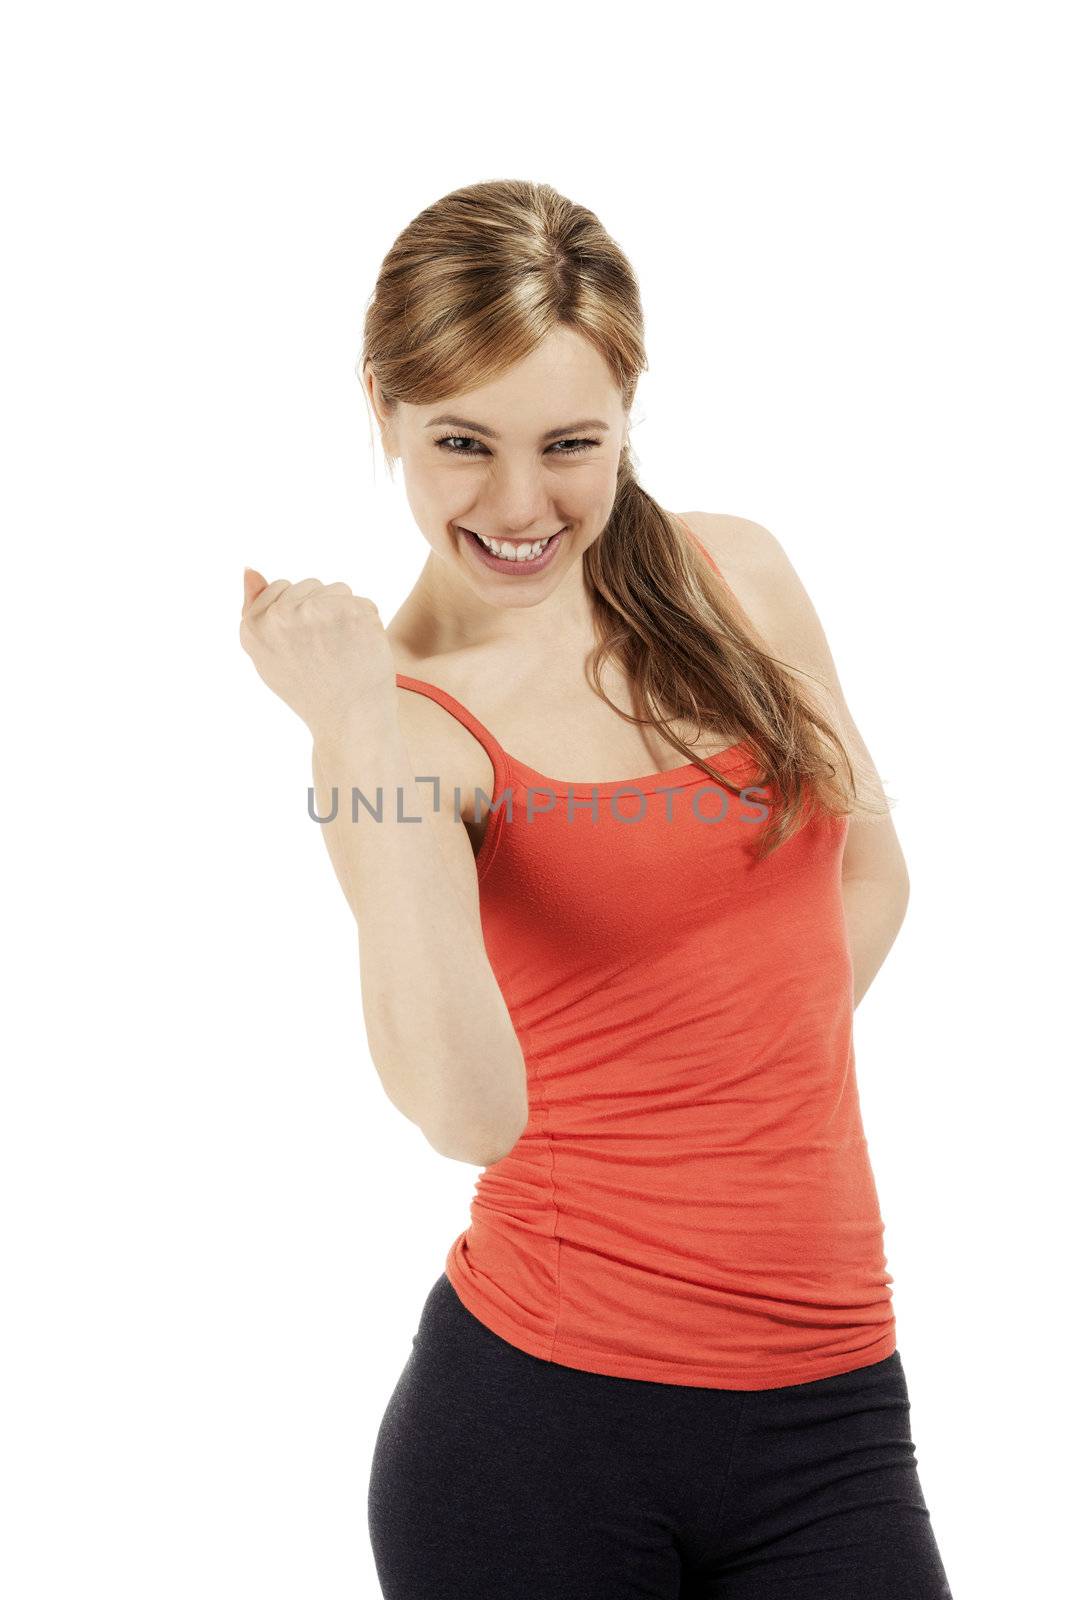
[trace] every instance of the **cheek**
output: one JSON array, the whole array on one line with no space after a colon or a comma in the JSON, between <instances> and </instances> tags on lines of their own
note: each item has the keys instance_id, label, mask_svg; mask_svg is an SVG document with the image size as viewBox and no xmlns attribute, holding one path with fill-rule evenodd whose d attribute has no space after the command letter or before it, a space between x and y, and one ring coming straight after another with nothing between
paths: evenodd
<instances>
[{"instance_id":1,"label":"cheek","mask_svg":"<svg viewBox=\"0 0 1067 1600\"><path fill-rule=\"evenodd\" d=\"M405 468L404 480L408 501L417 519L427 525L439 526L460 516L464 508L470 503L471 491L460 482L457 474L439 471L420 465Z\"/></svg>"},{"instance_id":2,"label":"cheek","mask_svg":"<svg viewBox=\"0 0 1067 1600\"><path fill-rule=\"evenodd\" d=\"M432 508L437 518L457 513L462 507L470 505L478 496L482 482L482 477L472 470L466 470L453 464L425 463L421 461L405 469L405 479L411 497Z\"/></svg>"},{"instance_id":3,"label":"cheek","mask_svg":"<svg viewBox=\"0 0 1067 1600\"><path fill-rule=\"evenodd\" d=\"M619 483L616 468L605 471L591 472L584 479L580 490L569 503L575 515L600 526L609 516L618 494Z\"/></svg>"},{"instance_id":4,"label":"cheek","mask_svg":"<svg viewBox=\"0 0 1067 1600\"><path fill-rule=\"evenodd\" d=\"M595 460L572 466L569 470L561 470L552 475L550 492L560 505L577 517L594 512L606 503L610 505L617 491L617 464L599 457Z\"/></svg>"},{"instance_id":5,"label":"cheek","mask_svg":"<svg viewBox=\"0 0 1067 1600\"><path fill-rule=\"evenodd\" d=\"M581 476L587 484L591 493L602 493L606 490L613 493L617 482L621 457L617 451L610 454L598 454L595 462L589 464Z\"/></svg>"}]
</instances>

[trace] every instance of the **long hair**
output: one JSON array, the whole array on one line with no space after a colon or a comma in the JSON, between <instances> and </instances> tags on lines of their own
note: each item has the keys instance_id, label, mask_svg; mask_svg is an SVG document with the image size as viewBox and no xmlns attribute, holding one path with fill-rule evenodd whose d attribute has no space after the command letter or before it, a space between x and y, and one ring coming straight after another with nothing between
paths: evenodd
<instances>
[{"instance_id":1,"label":"long hair","mask_svg":"<svg viewBox=\"0 0 1067 1600\"><path fill-rule=\"evenodd\" d=\"M359 374L372 364L386 408L398 402L425 405L489 382L527 355L559 324L575 328L600 352L618 384L624 411L630 410L641 371L647 370L638 282L623 251L592 212L543 182L500 180L475 183L452 191L420 212L400 233L382 263L365 315ZM794 668L772 656L758 643L734 597L694 539L638 482L628 443L621 453L616 497L606 526L583 555L584 579L591 601L597 644L589 664L591 686L610 705L600 674L609 658L622 668L632 688L637 715L612 707L634 725L652 725L683 756L736 796L742 791L666 724L675 721L695 728L693 744L712 728L746 743L759 764L760 797L769 805L770 821L761 831L760 856L778 847L820 807L837 815L880 808L863 800L829 700L817 701Z\"/></svg>"}]
</instances>

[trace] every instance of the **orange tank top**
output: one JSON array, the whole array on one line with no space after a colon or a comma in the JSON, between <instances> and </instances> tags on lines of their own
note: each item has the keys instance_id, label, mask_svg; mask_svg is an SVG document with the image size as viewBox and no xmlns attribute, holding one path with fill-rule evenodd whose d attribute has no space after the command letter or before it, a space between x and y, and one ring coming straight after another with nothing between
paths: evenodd
<instances>
[{"instance_id":1,"label":"orange tank top","mask_svg":"<svg viewBox=\"0 0 1067 1600\"><path fill-rule=\"evenodd\" d=\"M549 778L511 756L469 710L439 686L397 673L397 685L431 697L475 735L492 759L495 789L476 863L484 943L526 1061L528 1125L511 1152L479 1174L467 1226L448 1251L445 1273L464 1306L493 1332L533 1356L584 1371L689 1386L758 1390L819 1379L878 1362L897 1347L880 1209L860 1112L853 1046L854 990L840 876L848 820L820 812L762 862L753 848L769 813L757 763L742 742L709 762L743 792L739 799L692 765L604 785Z\"/></svg>"}]
</instances>

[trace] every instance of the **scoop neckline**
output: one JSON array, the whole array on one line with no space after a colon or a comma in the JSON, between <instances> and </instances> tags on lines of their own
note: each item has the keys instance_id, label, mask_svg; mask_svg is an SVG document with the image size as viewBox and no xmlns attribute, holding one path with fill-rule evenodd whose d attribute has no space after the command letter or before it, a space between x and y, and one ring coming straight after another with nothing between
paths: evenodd
<instances>
[{"instance_id":1,"label":"scoop neckline","mask_svg":"<svg viewBox=\"0 0 1067 1600\"><path fill-rule=\"evenodd\" d=\"M707 772L694 761L673 768L628 778L589 781L555 778L523 762L506 749L480 720L458 698L438 684L398 671L396 675L398 683L402 679L440 694L474 726L467 728L496 752L502 766L522 780L520 786L528 789L534 787L559 795L590 797L604 790L624 789L649 792L668 787L710 780ZM742 739L704 758L709 765L727 767L750 764L752 753L746 741Z\"/></svg>"},{"instance_id":2,"label":"scoop neckline","mask_svg":"<svg viewBox=\"0 0 1067 1600\"><path fill-rule=\"evenodd\" d=\"M505 750L501 751L510 769L536 780L535 784L524 783L522 787L546 789L556 794L589 797L600 791L622 789L641 792L653 792L659 789L691 784L701 780L711 781L707 772L694 762L663 771L623 779L584 781L553 778L519 761ZM709 765L729 767L748 760L750 754L742 740L705 758Z\"/></svg>"}]
</instances>

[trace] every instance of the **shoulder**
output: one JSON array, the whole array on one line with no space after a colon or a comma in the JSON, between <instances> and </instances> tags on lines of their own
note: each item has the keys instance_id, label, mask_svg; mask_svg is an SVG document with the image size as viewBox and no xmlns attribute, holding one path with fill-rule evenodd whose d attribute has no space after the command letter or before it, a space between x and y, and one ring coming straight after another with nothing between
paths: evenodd
<instances>
[{"instance_id":1,"label":"shoulder","mask_svg":"<svg viewBox=\"0 0 1067 1600\"><path fill-rule=\"evenodd\" d=\"M730 514L698 511L678 513L716 558L721 554L726 559L756 561L777 542L769 530L753 520Z\"/></svg>"},{"instance_id":2,"label":"shoulder","mask_svg":"<svg viewBox=\"0 0 1067 1600\"><path fill-rule=\"evenodd\" d=\"M436 699L421 690L398 684L396 690L398 722L418 774L436 778L441 784L441 806L451 813L454 790L460 791L459 809L465 819L474 814L476 793L480 790L490 796L495 790L495 775L491 756L472 731ZM420 662L401 650L393 649L398 675L444 688L441 679L448 674L439 661Z\"/></svg>"},{"instance_id":3,"label":"shoulder","mask_svg":"<svg viewBox=\"0 0 1067 1600\"><path fill-rule=\"evenodd\" d=\"M760 644L771 654L805 671L814 671L825 680L832 679L833 665L826 637L815 607L781 541L766 526L739 516L698 512L679 513L708 551L738 601Z\"/></svg>"},{"instance_id":4,"label":"shoulder","mask_svg":"<svg viewBox=\"0 0 1067 1600\"><path fill-rule=\"evenodd\" d=\"M762 591L771 586L787 583L790 575L799 582L781 542L768 528L752 520L733 515L693 511L680 514L719 566L729 586L733 588L736 579L738 595L744 601L743 590L758 602Z\"/></svg>"},{"instance_id":5,"label":"shoulder","mask_svg":"<svg viewBox=\"0 0 1067 1600\"><path fill-rule=\"evenodd\" d=\"M873 807L873 815L861 811L849 818L880 825L848 828L842 867L843 874L871 879L884 877L907 883L907 869L888 807L883 783L847 702L830 645L815 606L781 542L767 528L749 519L721 514L688 512L680 514L708 551L750 622L757 642L782 665L803 673L805 693L835 728L849 756L860 793Z\"/></svg>"}]
</instances>

